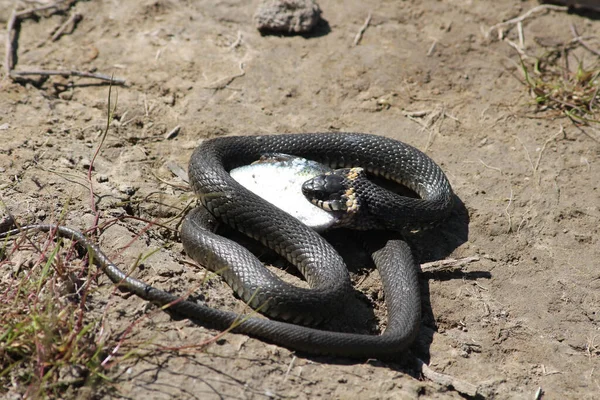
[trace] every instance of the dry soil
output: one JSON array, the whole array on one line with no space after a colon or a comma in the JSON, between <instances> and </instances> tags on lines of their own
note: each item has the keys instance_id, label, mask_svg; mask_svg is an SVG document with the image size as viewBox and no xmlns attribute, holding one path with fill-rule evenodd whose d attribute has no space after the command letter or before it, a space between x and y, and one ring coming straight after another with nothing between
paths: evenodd
<instances>
[{"instance_id":1,"label":"dry soil","mask_svg":"<svg viewBox=\"0 0 600 400\"><path fill-rule=\"evenodd\" d=\"M177 216L194 198L181 179L173 175L171 165L185 166L194 148L205 138L228 135L331 131L368 132L399 139L425 151L443 167L464 207L444 227L413 244L418 261L479 256L460 271L422 275L424 317L421 336L411 351L437 371L474 384L485 398L533 399L541 387L544 399L593 399L600 393L600 247L599 132L587 126L582 130L555 112L537 113L523 81L516 50L491 27L539 5L534 1L411 0L395 1L321 0L324 20L310 36L262 36L251 21L258 1L111 0L79 2L70 10L84 16L73 31L54 41L47 40L68 15L24 20L19 31L17 69L75 69L110 74L126 79L126 86L112 89L119 94L116 114L93 168L92 179L100 222L128 214L177 226ZM342 399L461 398L456 390L419 378L410 359L387 362L310 357L239 335L229 334L202 350L154 352L146 358L121 359L106 373L115 379L113 395L134 398L260 399L267 398L338 398ZM106 122L108 87L90 79L53 77L45 81L14 82L3 75L0 85L0 197L19 221L55 222L63 216L65 225L84 230L92 226L94 218L86 175ZM194 286L215 307L241 311L245 308L218 279L202 285L203 270L188 261L176 236L165 229L142 230L146 223L125 218L101 233L99 243L120 265L131 266L140 255L152 252L136 275L161 288L183 294ZM600 35L597 16L553 11L537 13L522 24L524 52L539 57L544 51L539 42L565 43L572 39L571 23L585 36ZM156 311L134 327L131 338L134 343L185 346L208 340L218 333ZM89 306L106 315L109 330L117 334L152 308L139 299L116 294L104 276ZM375 273L367 269L354 275L356 283L377 314L383 305ZM502 26L505 38L519 45L517 25ZM10 0L0 2L0 20L4 25L14 5ZM369 13L373 16L358 46L352 43ZM598 57L582 50L579 57L589 63ZM73 397L94 394L88 389L73 389ZM178 125L178 135L167 134Z\"/></svg>"}]
</instances>

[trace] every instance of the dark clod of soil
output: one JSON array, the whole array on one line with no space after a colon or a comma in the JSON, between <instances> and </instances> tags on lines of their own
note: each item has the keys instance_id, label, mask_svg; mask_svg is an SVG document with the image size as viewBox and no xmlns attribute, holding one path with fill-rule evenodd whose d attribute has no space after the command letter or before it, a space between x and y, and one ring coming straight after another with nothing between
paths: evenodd
<instances>
[{"instance_id":1,"label":"dark clod of soil","mask_svg":"<svg viewBox=\"0 0 600 400\"><path fill-rule=\"evenodd\" d=\"M254 16L257 28L260 32L279 32L289 34L296 34L308 33L316 26L320 19L321 10L317 3L313 0L266 0L260 4Z\"/></svg>"}]
</instances>

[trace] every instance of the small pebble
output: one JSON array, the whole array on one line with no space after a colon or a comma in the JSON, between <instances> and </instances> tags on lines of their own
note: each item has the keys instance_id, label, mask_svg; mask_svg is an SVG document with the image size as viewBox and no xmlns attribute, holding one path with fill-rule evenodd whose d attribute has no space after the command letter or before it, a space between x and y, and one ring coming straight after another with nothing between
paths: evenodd
<instances>
[{"instance_id":1,"label":"small pebble","mask_svg":"<svg viewBox=\"0 0 600 400\"><path fill-rule=\"evenodd\" d=\"M90 167L91 163L91 161L90 160L86 158L82 158L80 161L80 164L83 168L88 169Z\"/></svg>"},{"instance_id":2,"label":"small pebble","mask_svg":"<svg viewBox=\"0 0 600 400\"><path fill-rule=\"evenodd\" d=\"M101 174L100 174L96 176L97 182L101 183L108 182L109 179L107 175Z\"/></svg>"},{"instance_id":3,"label":"small pebble","mask_svg":"<svg viewBox=\"0 0 600 400\"><path fill-rule=\"evenodd\" d=\"M134 187L130 185L126 184L123 184L119 186L118 190L122 193L129 195L133 195L136 191L137 189Z\"/></svg>"}]
</instances>

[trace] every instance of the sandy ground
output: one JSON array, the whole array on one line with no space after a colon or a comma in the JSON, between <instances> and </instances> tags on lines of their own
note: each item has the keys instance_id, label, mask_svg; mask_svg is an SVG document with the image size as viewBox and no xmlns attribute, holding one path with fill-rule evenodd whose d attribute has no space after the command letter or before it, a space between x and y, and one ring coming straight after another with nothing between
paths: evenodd
<instances>
[{"instance_id":1,"label":"sandy ground","mask_svg":"<svg viewBox=\"0 0 600 400\"><path fill-rule=\"evenodd\" d=\"M541 387L544 399L593 399L600 391L600 286L598 230L600 215L599 165L600 133L587 127L583 132L567 119L535 113L520 73L516 51L494 31L488 39L485 34L492 25L519 15L539 4L533 1L395 0L372 2L348 0L320 0L325 21L312 36L261 36L251 22L257 1L106 1L78 2L73 9L84 16L74 31L53 42L46 39L66 18L65 14L22 22L16 69L78 69L116 75L128 81L118 92L117 114L94 166L92 183L101 222L127 214L164 222L175 228L179 219L172 220L194 197L166 166L175 163L185 168L192 151L204 138L227 135L340 130L368 132L400 139L425 151L442 166L469 214L457 212L453 221L413 245L418 261L478 256L479 260L454 273L422 274L424 316L421 336L411 352L439 371L478 386L482 397L532 399ZM409 356L397 362L361 362L323 357L308 357L240 335L228 335L203 350L153 352L148 357L121 359L107 372L114 380L112 395L133 398L261 399L266 398L461 398L455 390L418 378ZM4 76L0 84L0 197L19 221L57 221L63 212L66 225L85 230L94 224L86 172L105 122L108 87L94 80L55 77L40 84L13 82ZM102 232L98 243L123 266L131 266L140 254L150 254L138 276L157 286L180 294L201 285L202 269L189 263L176 236L165 229L143 230L145 223L126 218ZM523 22L525 49L535 56L542 52L535 39L564 43L572 39L570 23L584 35L600 35L600 24L592 17L550 11ZM130 338L134 343L185 346L206 341L218 333L156 311L136 325ZM139 299L116 294L104 276L89 306L106 315L108 328L116 335L152 308ZM224 284L214 279L198 290L213 306L241 311L243 307ZM367 269L355 277L360 290L378 307L382 306L376 275ZM358 47L352 43L369 12L373 17ZM0 19L4 27L14 3L1 1ZM507 38L518 44L517 28L505 27ZM94 394L92 390L73 388L72 397ZM595 55L582 51L582 59L593 62ZM174 138L166 134L178 125L182 128Z\"/></svg>"}]
</instances>

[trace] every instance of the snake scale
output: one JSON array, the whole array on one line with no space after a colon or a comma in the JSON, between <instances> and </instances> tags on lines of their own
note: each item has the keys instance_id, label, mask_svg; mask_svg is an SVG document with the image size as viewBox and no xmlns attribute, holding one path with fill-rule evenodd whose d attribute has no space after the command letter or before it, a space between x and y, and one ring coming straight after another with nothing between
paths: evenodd
<instances>
[{"instance_id":1,"label":"snake scale","mask_svg":"<svg viewBox=\"0 0 600 400\"><path fill-rule=\"evenodd\" d=\"M315 324L342 309L351 289L348 271L340 256L321 236L292 217L258 197L234 181L228 173L232 168L251 163L265 153L276 152L291 154L320 162L334 168L360 166L373 175L378 175L401 184L416 192L420 198L409 198L391 194L382 197L379 207L382 211L394 213L385 219L395 219L394 226L401 230L434 223L447 217L452 207L453 195L449 182L439 166L426 155L413 147L395 140L375 135L355 133L319 133L224 137L206 140L194 151L189 164L190 183L209 215L199 207L188 214L182 226L181 238L187 253L201 264L220 273L237 294L255 308L281 320L273 320L214 309L155 288L127 275L108 259L101 250L81 233L66 227L50 225L30 225L4 233L0 237L31 230L54 231L56 235L74 240L82 247L93 254L93 261L120 287L158 305L170 305L170 310L210 328L227 329L292 349L309 353L364 358L390 357L406 349L416 336L420 322L420 298L417 273L418 267L407 244L400 240L390 240L372 255L382 280L388 314L387 329L380 335L368 335L327 331L295 324ZM226 224L272 249L297 267L307 280L310 289L293 287L277 279L246 249L208 229L205 224L210 218Z\"/></svg>"}]
</instances>

